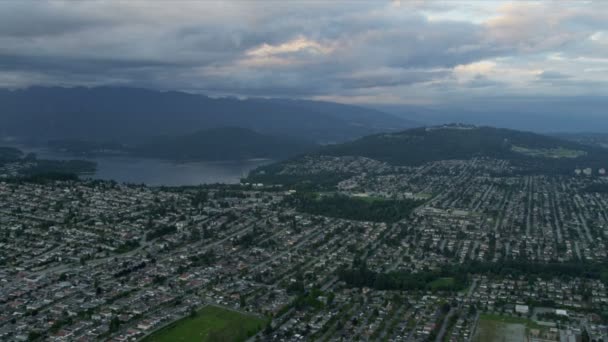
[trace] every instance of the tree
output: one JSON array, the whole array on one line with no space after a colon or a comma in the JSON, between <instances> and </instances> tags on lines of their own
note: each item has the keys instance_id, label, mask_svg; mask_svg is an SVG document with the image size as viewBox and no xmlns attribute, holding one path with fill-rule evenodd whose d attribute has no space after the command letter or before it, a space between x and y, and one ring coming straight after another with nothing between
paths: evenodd
<instances>
[{"instance_id":1,"label":"tree","mask_svg":"<svg viewBox=\"0 0 608 342\"><path fill-rule=\"evenodd\" d=\"M586 329L584 329L582 333L582 337L581 341L584 342L588 342L590 341L590 337Z\"/></svg>"},{"instance_id":2,"label":"tree","mask_svg":"<svg viewBox=\"0 0 608 342\"><path fill-rule=\"evenodd\" d=\"M34 341L38 340L42 338L42 334L38 331L30 331L28 335L28 341Z\"/></svg>"},{"instance_id":3,"label":"tree","mask_svg":"<svg viewBox=\"0 0 608 342\"><path fill-rule=\"evenodd\" d=\"M118 331L118 330L120 326L120 322L118 318L119 317L113 317L109 324L109 329L110 333L114 333L114 332Z\"/></svg>"},{"instance_id":4,"label":"tree","mask_svg":"<svg viewBox=\"0 0 608 342\"><path fill-rule=\"evenodd\" d=\"M264 334L268 335L272 333L273 330L272 326L272 322L273 321L269 320L264 330Z\"/></svg>"}]
</instances>

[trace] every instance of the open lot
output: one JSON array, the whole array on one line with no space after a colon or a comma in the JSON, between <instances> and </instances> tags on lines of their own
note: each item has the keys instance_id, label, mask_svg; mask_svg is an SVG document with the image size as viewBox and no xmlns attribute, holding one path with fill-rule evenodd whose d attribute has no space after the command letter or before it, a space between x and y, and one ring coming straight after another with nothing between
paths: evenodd
<instances>
[{"instance_id":1,"label":"open lot","mask_svg":"<svg viewBox=\"0 0 608 342\"><path fill-rule=\"evenodd\" d=\"M214 306L207 306L197 312L196 317L188 317L173 323L145 338L143 341L148 342L193 341L202 342L229 341L243 341L252 336L266 324L265 320L255 316L242 314L234 311Z\"/></svg>"},{"instance_id":2,"label":"open lot","mask_svg":"<svg viewBox=\"0 0 608 342\"><path fill-rule=\"evenodd\" d=\"M533 328L538 328L539 326L531 320L524 318L488 314L484 314L480 316L479 326L472 342L514 342L525 341L528 329Z\"/></svg>"}]
</instances>

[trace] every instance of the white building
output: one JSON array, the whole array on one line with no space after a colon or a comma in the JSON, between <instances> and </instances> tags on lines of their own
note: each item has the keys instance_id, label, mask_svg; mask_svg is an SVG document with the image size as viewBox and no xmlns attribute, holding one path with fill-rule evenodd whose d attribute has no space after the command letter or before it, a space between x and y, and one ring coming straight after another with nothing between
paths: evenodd
<instances>
[{"instance_id":1,"label":"white building","mask_svg":"<svg viewBox=\"0 0 608 342\"><path fill-rule=\"evenodd\" d=\"M526 305L516 305L515 308L515 312L518 313L526 315L529 313L529 307Z\"/></svg>"}]
</instances>

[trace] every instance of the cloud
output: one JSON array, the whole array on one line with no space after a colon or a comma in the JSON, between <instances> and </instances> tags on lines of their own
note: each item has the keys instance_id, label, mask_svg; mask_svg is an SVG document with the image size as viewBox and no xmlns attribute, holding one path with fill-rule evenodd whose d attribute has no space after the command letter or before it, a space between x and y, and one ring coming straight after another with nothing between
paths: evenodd
<instances>
[{"instance_id":1,"label":"cloud","mask_svg":"<svg viewBox=\"0 0 608 342\"><path fill-rule=\"evenodd\" d=\"M478 74L472 79L466 82L466 86L472 88L481 88L498 86L502 86L505 84L502 82L490 79L488 77L481 75Z\"/></svg>"},{"instance_id":2,"label":"cloud","mask_svg":"<svg viewBox=\"0 0 608 342\"><path fill-rule=\"evenodd\" d=\"M320 54L326 54L332 51L331 47L324 46L319 43L301 36L300 37L278 45L270 45L264 42L262 45L247 51L245 55L252 57L267 57L277 55L293 54L304 51L313 55Z\"/></svg>"},{"instance_id":3,"label":"cloud","mask_svg":"<svg viewBox=\"0 0 608 342\"><path fill-rule=\"evenodd\" d=\"M445 69L425 70L418 70L382 67L377 69L359 71L345 75L339 77L339 81L344 88L367 88L388 87L402 85L413 85L411 84L430 82L436 79L441 79L448 75L449 71Z\"/></svg>"},{"instance_id":4,"label":"cloud","mask_svg":"<svg viewBox=\"0 0 608 342\"><path fill-rule=\"evenodd\" d=\"M249 50L245 51L245 57L237 61L237 64L247 67L275 67L279 66L283 67L306 63L319 57L332 53L334 47L328 45L324 45L320 43L302 36L300 36L285 42L275 45L264 43Z\"/></svg>"},{"instance_id":5,"label":"cloud","mask_svg":"<svg viewBox=\"0 0 608 342\"><path fill-rule=\"evenodd\" d=\"M490 61L485 60L464 65L459 65L454 68L454 73L462 75L469 75L471 74L476 75L483 74L487 74L495 70L496 66L496 62Z\"/></svg>"},{"instance_id":6,"label":"cloud","mask_svg":"<svg viewBox=\"0 0 608 342\"><path fill-rule=\"evenodd\" d=\"M534 52L547 51L557 48L562 48L568 45L575 44L579 41L588 37L590 31L597 26L596 19L597 15L590 11L590 7L574 3L570 6L564 6L560 3L542 2L509 2L499 7L497 15L487 20L483 25L485 29L485 39L489 44L493 44L500 49L532 53Z\"/></svg>"},{"instance_id":7,"label":"cloud","mask_svg":"<svg viewBox=\"0 0 608 342\"><path fill-rule=\"evenodd\" d=\"M22 87L39 84L77 85L116 84L242 96L281 96L299 98L332 98L347 102L383 102L442 101L448 98L495 92L497 88L512 94L533 92L557 96L574 91L581 93L601 90L606 81L608 9L605 3L489 2L397 1L390 2L360 1L277 2L215 1L186 2L176 5L165 2L133 0L128 2L73 1L37 2L0 1L0 87Z\"/></svg>"},{"instance_id":8,"label":"cloud","mask_svg":"<svg viewBox=\"0 0 608 342\"><path fill-rule=\"evenodd\" d=\"M0 36L9 37L16 37L22 39L27 39L30 37L50 37L77 31L118 24L109 13L90 13L85 8L78 6L71 6L71 3L59 2L42 2L32 3L21 1L4 1L0 6Z\"/></svg>"},{"instance_id":9,"label":"cloud","mask_svg":"<svg viewBox=\"0 0 608 342\"><path fill-rule=\"evenodd\" d=\"M556 71L542 71L542 72L537 75L539 76L537 76L539 80L560 80L570 78L570 76Z\"/></svg>"}]
</instances>

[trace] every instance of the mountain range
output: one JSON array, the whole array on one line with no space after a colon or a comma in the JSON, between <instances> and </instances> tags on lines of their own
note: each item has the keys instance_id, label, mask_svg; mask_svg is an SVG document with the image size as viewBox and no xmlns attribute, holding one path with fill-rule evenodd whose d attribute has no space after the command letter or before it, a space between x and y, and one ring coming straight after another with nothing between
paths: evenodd
<instances>
[{"instance_id":1,"label":"mountain range","mask_svg":"<svg viewBox=\"0 0 608 342\"><path fill-rule=\"evenodd\" d=\"M32 87L19 90L0 90L0 135L41 142L60 139L129 143L139 143L151 137L162 136L178 136L192 134L202 130L223 127L238 127L276 136L285 136L314 143L331 143L344 141L374 133L408 128L417 124L407 120L373 109L327 102L277 99L257 99L213 98L203 95L172 91L167 92L143 89L114 87L74 88L50 87Z\"/></svg>"},{"instance_id":2,"label":"mountain range","mask_svg":"<svg viewBox=\"0 0 608 342\"><path fill-rule=\"evenodd\" d=\"M229 159L241 160L257 158L282 159L294 156L305 152L309 152L318 147L313 144L287 138L258 133L248 129L235 127L224 127L199 131L186 135L174 137L159 137L125 151L137 156L182 161L194 160L217 161Z\"/></svg>"},{"instance_id":3,"label":"mountain range","mask_svg":"<svg viewBox=\"0 0 608 342\"><path fill-rule=\"evenodd\" d=\"M140 142L133 144L125 144L110 142L99 142L84 140L76 140L62 139L49 141L48 146L54 150L71 154L77 157L92 157L106 155L128 155L135 157L161 159L181 162L192 161L217 161L254 159L258 158L267 159L283 159L314 150L320 146L305 140L300 140L287 137L260 133L245 128L235 127L221 127L201 130L188 134L176 136L159 136L147 138Z\"/></svg>"},{"instance_id":4,"label":"mountain range","mask_svg":"<svg viewBox=\"0 0 608 342\"><path fill-rule=\"evenodd\" d=\"M51 142L51 146L82 154L94 151L109 150L141 156L177 160L215 160L261 158L284 159L304 153L320 153L330 155L359 155L399 165L417 165L433 160L460 159L482 156L510 159L559 168L568 168L582 161L588 164L603 165L605 154L599 146L590 146L578 136L559 136L572 141L531 133L505 129L459 125L426 127L407 118L438 120L444 113L413 106L403 108L407 113L398 115L398 108L386 108L391 114L381 110L321 101L252 98L242 99L229 97L217 98L183 92L114 87L32 87L19 90L0 90L0 137L10 137L29 142L46 143Z\"/></svg>"}]
</instances>

